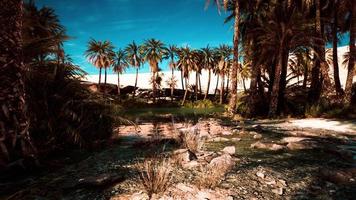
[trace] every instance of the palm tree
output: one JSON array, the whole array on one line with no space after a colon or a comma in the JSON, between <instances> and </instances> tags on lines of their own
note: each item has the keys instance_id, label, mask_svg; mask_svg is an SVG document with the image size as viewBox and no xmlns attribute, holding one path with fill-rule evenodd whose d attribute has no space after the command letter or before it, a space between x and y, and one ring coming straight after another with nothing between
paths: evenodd
<instances>
[{"instance_id":1,"label":"palm tree","mask_svg":"<svg viewBox=\"0 0 356 200\"><path fill-rule=\"evenodd\" d=\"M164 51L165 56L164 59L169 59L169 66L171 70L171 79L169 84L171 89L171 99L173 102L174 90L176 83L174 75L174 71L176 68L177 63L176 65L175 59L177 55L177 46L175 45L169 45Z\"/></svg>"},{"instance_id":2,"label":"palm tree","mask_svg":"<svg viewBox=\"0 0 356 200\"><path fill-rule=\"evenodd\" d=\"M209 93L211 78L211 73L215 63L214 57L214 53L213 49L210 48L209 45L206 47L201 49L202 60L202 64L204 69L208 70L208 79L207 86L204 98L204 100L206 99Z\"/></svg>"},{"instance_id":3,"label":"palm tree","mask_svg":"<svg viewBox=\"0 0 356 200\"><path fill-rule=\"evenodd\" d=\"M240 64L240 74L241 80L243 84L243 87L245 92L247 91L245 81L246 80L250 78L251 65L251 61L244 60L246 61Z\"/></svg>"},{"instance_id":4,"label":"palm tree","mask_svg":"<svg viewBox=\"0 0 356 200\"><path fill-rule=\"evenodd\" d=\"M185 91L184 96L182 101L182 105L184 105L187 96L189 85L189 75L191 71L195 68L195 56L194 51L193 51L188 47L183 47L185 48L180 48L178 51L178 62L177 66L182 72L183 76L185 80Z\"/></svg>"},{"instance_id":5,"label":"palm tree","mask_svg":"<svg viewBox=\"0 0 356 200\"><path fill-rule=\"evenodd\" d=\"M128 45L125 49L125 53L127 56L127 60L130 65L136 69L136 73L135 84L133 93L133 97L135 97L136 89L137 88L138 74L139 68L141 67L142 61L141 55L140 48L135 42L134 40L132 43Z\"/></svg>"},{"instance_id":6,"label":"palm tree","mask_svg":"<svg viewBox=\"0 0 356 200\"><path fill-rule=\"evenodd\" d=\"M218 65L221 79L220 96L220 103L221 105L224 101L224 96L225 92L224 89L225 79L225 75L229 66L231 60L231 56L232 48L227 45L220 45L218 49L217 47L217 53L219 60Z\"/></svg>"},{"instance_id":7,"label":"palm tree","mask_svg":"<svg viewBox=\"0 0 356 200\"><path fill-rule=\"evenodd\" d=\"M88 59L95 67L99 68L99 80L98 84L100 90L102 68L106 69L105 70L105 87L106 85L107 74L106 72L107 68L111 66L114 53L113 50L114 48L110 41L96 41L95 39L91 39L88 43L88 47L85 53L85 54Z\"/></svg>"},{"instance_id":8,"label":"palm tree","mask_svg":"<svg viewBox=\"0 0 356 200\"><path fill-rule=\"evenodd\" d=\"M0 125L1 129L0 138L0 162L4 164L19 155L26 157L32 157L36 156L36 150L32 144L29 132L29 126L30 124L26 109L27 108L26 103L24 79L25 67L23 63L23 40L22 35L23 5L23 1L19 0L0 1L1 10L0 15L0 23L2 28L0 30L0 39L2 47L0 49L0 56L1 54L0 65L1 82L0 87L0 103L2 107L0 114Z\"/></svg>"},{"instance_id":9,"label":"palm tree","mask_svg":"<svg viewBox=\"0 0 356 200\"><path fill-rule=\"evenodd\" d=\"M349 19L349 49L350 52L348 58L349 56L348 63L348 71L345 88L345 94L344 101L346 106L348 106L351 104L352 92L352 88L353 80L355 73L355 62L356 48L355 44L356 40L356 4L354 0L344 0L342 4L342 10L346 11L345 14Z\"/></svg>"},{"instance_id":10,"label":"palm tree","mask_svg":"<svg viewBox=\"0 0 356 200\"><path fill-rule=\"evenodd\" d=\"M129 66L128 65L126 58L125 51L121 49L119 49L116 54L114 58L114 65L113 69L115 73L116 72L118 76L117 78L118 84L118 94L120 97L120 74L124 73L125 69Z\"/></svg>"},{"instance_id":11,"label":"palm tree","mask_svg":"<svg viewBox=\"0 0 356 200\"><path fill-rule=\"evenodd\" d=\"M239 56L239 35L240 29L239 31L240 19L240 0L223 0L223 4L226 11L228 7L233 8L232 11L234 15L234 25L233 46L233 58L230 79L231 77L231 85L230 98L228 110L230 113L234 113L236 109L237 97L237 75L239 66L238 62ZM218 6L218 8L220 8L221 2L220 0L215 0L215 2ZM211 0L206 0L208 4Z\"/></svg>"},{"instance_id":12,"label":"palm tree","mask_svg":"<svg viewBox=\"0 0 356 200\"><path fill-rule=\"evenodd\" d=\"M164 55L165 46L164 45L161 41L154 39L148 39L150 40L146 40L142 47L142 53L145 61L148 62L152 72L152 78L153 84L152 82L153 96L154 103L156 99L156 92L157 88L156 79L158 78L157 73L160 71L159 64L161 62Z\"/></svg>"}]
</instances>

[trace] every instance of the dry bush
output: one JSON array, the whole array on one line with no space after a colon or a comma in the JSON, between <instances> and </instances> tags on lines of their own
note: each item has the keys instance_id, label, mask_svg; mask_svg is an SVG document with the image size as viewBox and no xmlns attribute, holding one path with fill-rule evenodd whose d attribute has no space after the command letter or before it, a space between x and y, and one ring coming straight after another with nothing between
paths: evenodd
<instances>
[{"instance_id":1,"label":"dry bush","mask_svg":"<svg viewBox=\"0 0 356 200\"><path fill-rule=\"evenodd\" d=\"M219 185L221 181L225 178L225 176L232 166L222 165L217 167L208 165L200 174L199 172L196 182L198 187L201 188L206 188L213 189Z\"/></svg>"},{"instance_id":2,"label":"dry bush","mask_svg":"<svg viewBox=\"0 0 356 200\"><path fill-rule=\"evenodd\" d=\"M172 167L168 159L150 158L146 158L143 163L138 164L138 167L140 171L140 181L144 189L147 193L150 198L151 198L153 194L159 194L165 192L168 187L169 187L171 179L172 173Z\"/></svg>"},{"instance_id":3,"label":"dry bush","mask_svg":"<svg viewBox=\"0 0 356 200\"><path fill-rule=\"evenodd\" d=\"M181 132L180 136L182 143L183 146L193 153L195 153L199 152L202 148L204 144L204 140L200 137L199 130L195 128L193 129L191 129L184 131Z\"/></svg>"}]
</instances>

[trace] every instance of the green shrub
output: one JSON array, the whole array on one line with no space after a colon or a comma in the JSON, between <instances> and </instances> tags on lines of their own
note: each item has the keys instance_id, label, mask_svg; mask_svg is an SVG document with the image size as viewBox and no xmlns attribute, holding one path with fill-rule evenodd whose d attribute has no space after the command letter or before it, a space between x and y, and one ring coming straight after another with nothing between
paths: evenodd
<instances>
[{"instance_id":1,"label":"green shrub","mask_svg":"<svg viewBox=\"0 0 356 200\"><path fill-rule=\"evenodd\" d=\"M89 147L97 141L107 138L111 136L114 119L112 115L110 106L106 104L103 98L88 91L81 83L79 79L85 74L79 68L69 63L58 65L51 62L48 62L41 66L33 65L28 73L26 77L26 90L31 124L30 128L30 132L35 144L40 151L46 151L59 147L72 146ZM56 69L56 75L52 74Z\"/></svg>"},{"instance_id":2,"label":"green shrub","mask_svg":"<svg viewBox=\"0 0 356 200\"><path fill-rule=\"evenodd\" d=\"M187 102L184 104L185 109L186 108L203 108L205 109L210 108L214 108L215 106L213 102L209 100L197 100L199 101Z\"/></svg>"}]
</instances>

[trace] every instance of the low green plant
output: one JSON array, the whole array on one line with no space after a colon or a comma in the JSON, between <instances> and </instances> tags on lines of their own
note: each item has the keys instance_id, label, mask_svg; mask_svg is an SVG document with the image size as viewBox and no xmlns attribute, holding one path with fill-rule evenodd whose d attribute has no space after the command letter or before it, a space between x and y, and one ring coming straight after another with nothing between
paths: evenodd
<instances>
[{"instance_id":1,"label":"low green plant","mask_svg":"<svg viewBox=\"0 0 356 200\"><path fill-rule=\"evenodd\" d=\"M215 105L212 101L208 100L197 100L199 101L194 101L186 102L184 105L185 108L199 108L197 109L203 108L205 109L210 108L214 108L215 106Z\"/></svg>"}]
</instances>

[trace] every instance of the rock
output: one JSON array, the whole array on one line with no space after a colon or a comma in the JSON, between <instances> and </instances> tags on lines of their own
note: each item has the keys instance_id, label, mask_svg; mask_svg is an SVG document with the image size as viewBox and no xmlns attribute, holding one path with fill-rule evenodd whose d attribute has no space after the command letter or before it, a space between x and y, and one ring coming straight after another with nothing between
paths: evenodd
<instances>
[{"instance_id":1,"label":"rock","mask_svg":"<svg viewBox=\"0 0 356 200\"><path fill-rule=\"evenodd\" d=\"M317 147L317 145L313 142L307 142L301 141L299 142L291 142L287 144L287 148L290 150L297 150L312 149Z\"/></svg>"},{"instance_id":2,"label":"rock","mask_svg":"<svg viewBox=\"0 0 356 200\"><path fill-rule=\"evenodd\" d=\"M265 175L263 171L258 171L256 174L256 176L261 178L264 179L265 177Z\"/></svg>"},{"instance_id":3,"label":"rock","mask_svg":"<svg viewBox=\"0 0 356 200\"><path fill-rule=\"evenodd\" d=\"M285 187L287 187L287 184L285 180L281 179L280 180L279 178L278 183L281 183L279 184Z\"/></svg>"},{"instance_id":4,"label":"rock","mask_svg":"<svg viewBox=\"0 0 356 200\"><path fill-rule=\"evenodd\" d=\"M338 170L322 169L320 170L320 174L323 179L330 182L337 184L356 184L355 178L356 176L356 168L352 168L348 169Z\"/></svg>"},{"instance_id":5,"label":"rock","mask_svg":"<svg viewBox=\"0 0 356 200\"><path fill-rule=\"evenodd\" d=\"M185 193L190 192L188 193L192 193L196 190L194 188L190 187L185 184L181 183L178 183L176 186L176 188L184 192Z\"/></svg>"},{"instance_id":6,"label":"rock","mask_svg":"<svg viewBox=\"0 0 356 200\"><path fill-rule=\"evenodd\" d=\"M254 143L250 145L250 148L263 149L267 149L267 145L263 143L258 141L259 142Z\"/></svg>"},{"instance_id":7,"label":"rock","mask_svg":"<svg viewBox=\"0 0 356 200\"><path fill-rule=\"evenodd\" d=\"M277 189L272 189L272 192L279 195L283 195L283 188L275 188Z\"/></svg>"},{"instance_id":8,"label":"rock","mask_svg":"<svg viewBox=\"0 0 356 200\"><path fill-rule=\"evenodd\" d=\"M74 187L78 188L83 187L98 187L106 185L117 182L125 179L124 178L123 176L120 176L115 173L106 173L96 176L91 176L83 178L78 180L78 182Z\"/></svg>"},{"instance_id":9,"label":"rock","mask_svg":"<svg viewBox=\"0 0 356 200\"><path fill-rule=\"evenodd\" d=\"M241 138L231 138L231 141L236 142L242 141L241 140Z\"/></svg>"},{"instance_id":10,"label":"rock","mask_svg":"<svg viewBox=\"0 0 356 200\"><path fill-rule=\"evenodd\" d=\"M250 135L257 135L258 133L254 131L249 132Z\"/></svg>"},{"instance_id":11,"label":"rock","mask_svg":"<svg viewBox=\"0 0 356 200\"><path fill-rule=\"evenodd\" d=\"M139 193L135 193L131 196L130 200L148 200L149 199L147 194L141 192Z\"/></svg>"},{"instance_id":12,"label":"rock","mask_svg":"<svg viewBox=\"0 0 356 200\"><path fill-rule=\"evenodd\" d=\"M255 139L261 139L262 137L262 135L260 134L256 134L252 137Z\"/></svg>"},{"instance_id":13,"label":"rock","mask_svg":"<svg viewBox=\"0 0 356 200\"><path fill-rule=\"evenodd\" d=\"M191 161L187 163L182 164L182 167L185 169L191 169L195 168L199 166L199 164L196 160L192 160L194 161Z\"/></svg>"},{"instance_id":14,"label":"rock","mask_svg":"<svg viewBox=\"0 0 356 200\"><path fill-rule=\"evenodd\" d=\"M213 170L214 167L224 167L228 168L232 166L233 164L233 158L228 154L222 154L224 155L215 158L211 160L210 164L209 162L209 168L210 166Z\"/></svg>"},{"instance_id":15,"label":"rock","mask_svg":"<svg viewBox=\"0 0 356 200\"><path fill-rule=\"evenodd\" d=\"M269 179L271 180L267 180L264 182L268 185L275 185L276 183L277 182L273 179Z\"/></svg>"},{"instance_id":16,"label":"rock","mask_svg":"<svg viewBox=\"0 0 356 200\"><path fill-rule=\"evenodd\" d=\"M181 164L191 162L189 161L195 160L197 159L196 155L187 149L178 149L173 152L173 157L177 162Z\"/></svg>"},{"instance_id":17,"label":"rock","mask_svg":"<svg viewBox=\"0 0 356 200\"><path fill-rule=\"evenodd\" d=\"M265 149L273 151L277 151L285 149L286 148L282 145L271 143L264 143L257 141L259 142L254 143L250 145L250 148L263 149Z\"/></svg>"},{"instance_id":18,"label":"rock","mask_svg":"<svg viewBox=\"0 0 356 200\"><path fill-rule=\"evenodd\" d=\"M233 135L234 134L230 131L224 131L223 130L222 135L227 136Z\"/></svg>"},{"instance_id":19,"label":"rock","mask_svg":"<svg viewBox=\"0 0 356 200\"><path fill-rule=\"evenodd\" d=\"M273 144L269 149L273 151L277 151L285 149L285 146L284 146L277 144Z\"/></svg>"},{"instance_id":20,"label":"rock","mask_svg":"<svg viewBox=\"0 0 356 200\"><path fill-rule=\"evenodd\" d=\"M262 130L262 129L261 125L252 125L251 127L257 130Z\"/></svg>"},{"instance_id":21,"label":"rock","mask_svg":"<svg viewBox=\"0 0 356 200\"><path fill-rule=\"evenodd\" d=\"M309 139L305 137L286 137L282 139L281 142L284 143L291 143L300 142L304 140L305 140Z\"/></svg>"},{"instance_id":22,"label":"rock","mask_svg":"<svg viewBox=\"0 0 356 200\"><path fill-rule=\"evenodd\" d=\"M211 140L211 141L216 142L226 142L230 140L227 138L221 137L217 137L212 139Z\"/></svg>"},{"instance_id":23,"label":"rock","mask_svg":"<svg viewBox=\"0 0 356 200\"><path fill-rule=\"evenodd\" d=\"M225 147L222 151L222 152L230 155L234 155L236 150L235 147L236 146L227 146L229 147Z\"/></svg>"}]
</instances>

